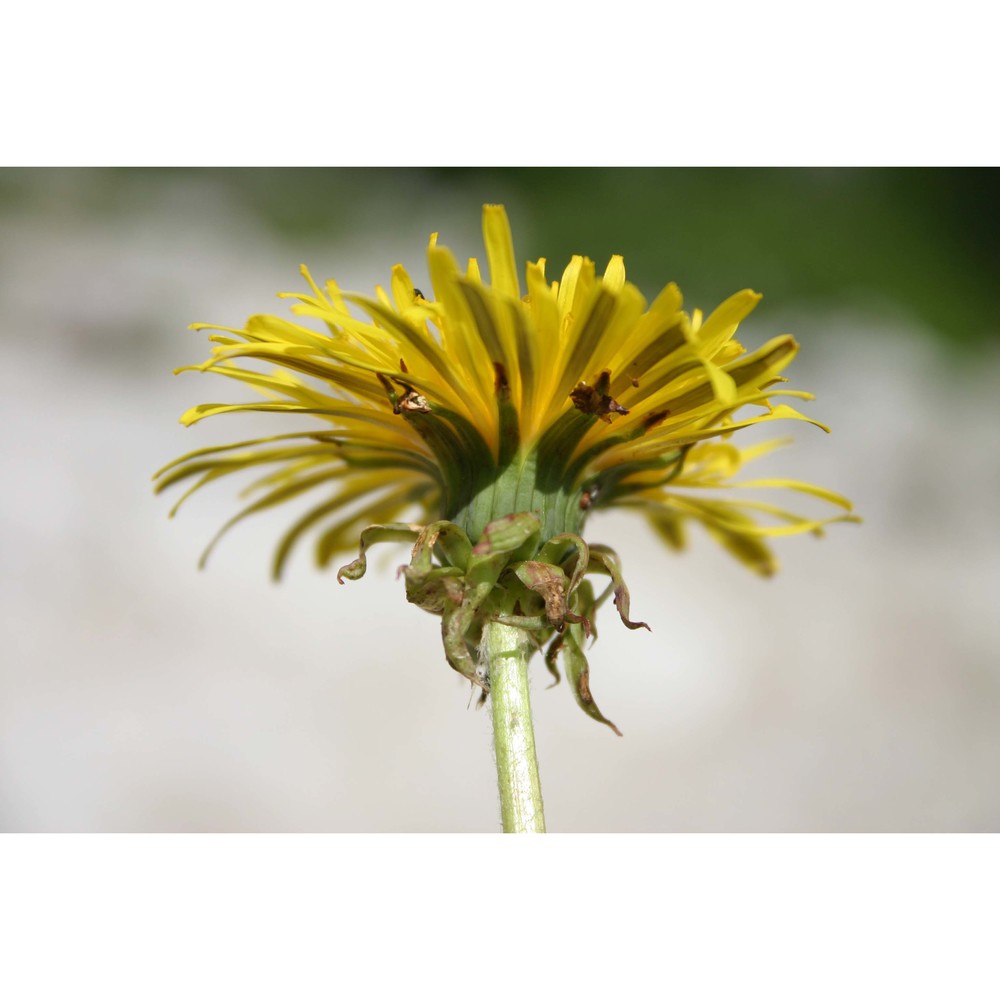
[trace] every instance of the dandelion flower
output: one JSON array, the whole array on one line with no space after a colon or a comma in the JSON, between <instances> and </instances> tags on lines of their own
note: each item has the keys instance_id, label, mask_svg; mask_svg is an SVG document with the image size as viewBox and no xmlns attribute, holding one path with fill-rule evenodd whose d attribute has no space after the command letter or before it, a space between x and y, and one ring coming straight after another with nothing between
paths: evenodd
<instances>
[{"instance_id":1,"label":"dandelion flower","mask_svg":"<svg viewBox=\"0 0 1000 1000\"><path fill-rule=\"evenodd\" d=\"M433 234L427 251L431 288L421 292L400 264L373 297L343 292L332 279L321 288L303 266L308 291L287 294L294 319L257 314L242 329L198 324L215 344L210 358L193 369L222 375L258 391L255 401L198 404L181 418L186 425L223 413L258 411L303 417L306 429L191 452L157 472L157 490L193 480L176 507L201 486L249 468L265 471L248 489L254 499L227 522L209 546L243 518L306 494L316 502L289 527L276 546L272 573L279 578L296 543L312 530L318 566L360 545L360 555L337 573L341 582L364 574L366 549L376 541L413 541L412 561L404 570L408 600L441 617L446 657L486 695L492 685L484 631L495 623L518 631L536 645L549 642L545 662L557 679L560 653L581 708L614 728L594 704L583 647L597 608L609 595L630 629L629 597L615 552L582 537L592 515L613 506L642 513L666 542L679 549L689 524L696 521L750 569L767 576L776 568L768 538L821 530L830 521L853 520L846 498L811 484L782 479L739 480L741 468L781 442L740 449L729 442L736 431L777 420L815 422L788 403L814 397L788 387L782 374L798 350L794 338L782 334L749 353L734 336L761 296L740 290L707 315L684 312L678 286L669 283L650 304L627 279L622 257L613 256L600 276L589 258L575 255L557 280L547 278L544 258L518 269L507 215L501 206L486 205L482 215L488 279L475 258L463 269ZM816 496L839 510L827 519L806 518L742 493L757 488ZM599 595L587 577L595 573L611 580ZM276 366L268 373L247 362Z\"/></svg>"}]
</instances>

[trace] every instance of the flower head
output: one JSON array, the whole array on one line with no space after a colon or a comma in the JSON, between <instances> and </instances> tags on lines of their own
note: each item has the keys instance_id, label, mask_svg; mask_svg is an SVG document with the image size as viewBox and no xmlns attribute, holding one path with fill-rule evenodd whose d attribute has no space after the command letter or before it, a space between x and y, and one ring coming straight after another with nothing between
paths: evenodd
<instances>
[{"instance_id":1,"label":"flower head","mask_svg":"<svg viewBox=\"0 0 1000 1000\"><path fill-rule=\"evenodd\" d=\"M553 642L547 663L562 649L582 705L596 717L580 647L599 601L583 576L590 571L607 574L622 618L629 624L627 595L613 551L583 542L582 528L592 513L613 506L644 513L666 541L679 548L687 522L698 521L746 565L766 575L775 568L767 537L820 530L827 521L850 519L847 513L816 521L762 502L706 497L706 488L758 486L811 494L849 512L847 499L809 484L786 480L735 481L739 468L774 444L740 450L728 442L735 430L777 420L813 421L780 399L813 399L810 393L784 388L782 373L798 351L793 337L780 335L748 354L734 333L761 297L749 289L736 293L707 316L683 311L680 291L669 283L650 304L626 278L622 258L614 255L600 277L591 260L575 255L558 280L547 279L545 260L527 264L521 281L506 213L501 206L485 206L483 224L489 281L473 258L464 271L433 235L428 250L431 294L417 290L403 266L394 266L388 292L379 286L373 298L343 292L332 280L321 289L303 266L309 292L286 295L298 320L253 315L242 329L197 324L215 344L211 358L197 367L249 385L264 397L253 402L199 404L181 417L185 425L226 412L267 411L308 416L310 428L193 452L159 470L157 490L194 478L179 504L201 486L234 472L260 467L270 469L248 488L256 498L225 524L216 539L244 517L308 493L318 502L290 526L276 548L272 571L279 577L297 540L314 528L319 566L362 541L362 555L337 575L355 577L364 572L364 547L380 539L412 538L416 543L406 582L409 599L442 616L448 661L488 691L473 654L483 618L514 622ZM278 366L268 374L246 365L249 360Z\"/></svg>"}]
</instances>

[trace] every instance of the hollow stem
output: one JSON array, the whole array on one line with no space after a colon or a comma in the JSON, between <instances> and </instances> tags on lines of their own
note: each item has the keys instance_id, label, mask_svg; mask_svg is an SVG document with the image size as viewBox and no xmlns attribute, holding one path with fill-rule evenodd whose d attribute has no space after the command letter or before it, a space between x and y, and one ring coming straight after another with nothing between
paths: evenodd
<instances>
[{"instance_id":1,"label":"hollow stem","mask_svg":"<svg viewBox=\"0 0 1000 1000\"><path fill-rule=\"evenodd\" d=\"M480 652L489 670L495 753L500 796L503 831L509 833L545 832L543 809L534 740L527 671L532 646L525 631L490 621L484 626Z\"/></svg>"}]
</instances>

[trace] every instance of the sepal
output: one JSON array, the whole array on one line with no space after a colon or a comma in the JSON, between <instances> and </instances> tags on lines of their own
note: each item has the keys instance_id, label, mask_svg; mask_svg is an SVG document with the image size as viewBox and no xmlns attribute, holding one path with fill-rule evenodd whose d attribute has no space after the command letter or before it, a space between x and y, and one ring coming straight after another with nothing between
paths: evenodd
<instances>
[{"instance_id":1,"label":"sepal","mask_svg":"<svg viewBox=\"0 0 1000 1000\"><path fill-rule=\"evenodd\" d=\"M564 532L540 544L542 523L536 514L521 511L488 522L475 546L460 526L444 519L422 526L401 523L373 525L362 532L359 557L338 571L338 581L359 579L365 574L367 548L381 541L414 541L410 562L400 568L409 602L440 617L444 651L448 664L482 692L478 703L483 704L490 690L489 666L479 651L484 623L493 621L526 631L541 650L548 643L544 663L557 684L560 678L556 660L560 651L576 701L587 715L622 734L599 710L591 693L589 666L583 648L587 639L596 639L595 612L611 591L623 623L631 629L650 626L629 620L629 597L616 553L605 545L590 545L579 535ZM611 585L598 598L586 575L594 572L611 577Z\"/></svg>"}]
</instances>

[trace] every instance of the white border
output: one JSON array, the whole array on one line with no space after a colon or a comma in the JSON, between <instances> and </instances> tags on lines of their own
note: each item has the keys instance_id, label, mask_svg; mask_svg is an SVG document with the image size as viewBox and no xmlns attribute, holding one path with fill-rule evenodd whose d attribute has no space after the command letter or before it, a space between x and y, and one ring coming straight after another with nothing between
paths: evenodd
<instances>
[{"instance_id":1,"label":"white border","mask_svg":"<svg viewBox=\"0 0 1000 1000\"><path fill-rule=\"evenodd\" d=\"M986 24L988 6L957 0L944 12L927 13L878 0L806 7L790 3L653 5L627 0L610 5L526 2L474 5L452 1L390 6L309 3L258 8L208 1L129 9L97 0L90 4L17 5L6 17L7 46L0 73L6 100L2 162L7 165L786 165L995 164L994 33Z\"/></svg>"},{"instance_id":2,"label":"white border","mask_svg":"<svg viewBox=\"0 0 1000 1000\"><path fill-rule=\"evenodd\" d=\"M653 996L886 997L995 996L999 984L992 911L998 892L997 837L979 835L915 836L550 836L546 838L486 836L112 836L7 836L0 844L4 886L0 911L5 956L0 968L0 994L19 999L97 994L106 997L510 996Z\"/></svg>"}]
</instances>

